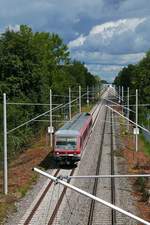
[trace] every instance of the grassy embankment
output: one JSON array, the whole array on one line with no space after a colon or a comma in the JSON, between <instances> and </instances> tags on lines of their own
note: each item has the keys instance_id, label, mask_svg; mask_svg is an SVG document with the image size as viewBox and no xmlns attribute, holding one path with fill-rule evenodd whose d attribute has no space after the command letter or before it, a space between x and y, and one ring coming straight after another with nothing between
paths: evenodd
<instances>
[{"instance_id":1,"label":"grassy embankment","mask_svg":"<svg viewBox=\"0 0 150 225\"><path fill-rule=\"evenodd\" d=\"M142 142L143 146L143 151L146 155L150 156L150 141L149 143L141 133L140 135L140 141Z\"/></svg>"}]
</instances>

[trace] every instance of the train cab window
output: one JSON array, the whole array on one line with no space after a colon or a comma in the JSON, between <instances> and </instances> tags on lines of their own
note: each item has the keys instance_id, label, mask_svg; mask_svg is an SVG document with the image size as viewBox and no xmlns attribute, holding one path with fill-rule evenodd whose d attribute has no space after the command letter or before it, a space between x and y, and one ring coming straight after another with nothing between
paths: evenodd
<instances>
[{"instance_id":1,"label":"train cab window","mask_svg":"<svg viewBox=\"0 0 150 225\"><path fill-rule=\"evenodd\" d=\"M62 138L60 137L56 139L56 148L68 150L76 150L77 148L77 138L71 137L64 137Z\"/></svg>"}]
</instances>

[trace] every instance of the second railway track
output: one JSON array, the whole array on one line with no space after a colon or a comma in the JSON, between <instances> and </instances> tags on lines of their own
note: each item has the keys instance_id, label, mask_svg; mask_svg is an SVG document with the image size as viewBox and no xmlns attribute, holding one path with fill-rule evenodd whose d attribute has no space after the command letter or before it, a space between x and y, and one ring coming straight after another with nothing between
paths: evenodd
<instances>
[{"instance_id":1,"label":"second railway track","mask_svg":"<svg viewBox=\"0 0 150 225\"><path fill-rule=\"evenodd\" d=\"M107 115L107 111L106 109L105 119L103 125L101 140L100 145L99 153L97 162L96 173L95 175L99 175L100 166L102 153L103 145L105 131L106 121ZM92 225L93 223L93 219L95 207L95 202L93 199L91 202L89 214L88 221L88 225ZM98 179L96 178L94 182L93 191L92 193L95 197L97 193L97 191Z\"/></svg>"},{"instance_id":2,"label":"second railway track","mask_svg":"<svg viewBox=\"0 0 150 225\"><path fill-rule=\"evenodd\" d=\"M114 161L113 140L113 130L112 117L112 113L106 109L105 117L102 130L102 136L100 140L100 146L98 160L97 159L96 175L105 174L114 174ZM88 225L96 225L100 224L103 225L115 225L116 223L116 212L113 210L97 203L93 200L91 202L88 219ZM115 182L114 178L109 179L96 178L94 182L93 190L92 194L101 198L113 204L115 204Z\"/></svg>"}]
</instances>

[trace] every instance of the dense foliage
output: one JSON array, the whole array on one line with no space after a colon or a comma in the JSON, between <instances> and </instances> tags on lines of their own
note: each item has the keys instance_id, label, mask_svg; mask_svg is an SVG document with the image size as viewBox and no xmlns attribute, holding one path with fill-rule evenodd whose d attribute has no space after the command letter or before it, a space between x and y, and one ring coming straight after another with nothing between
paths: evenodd
<instances>
[{"instance_id":1,"label":"dense foliage","mask_svg":"<svg viewBox=\"0 0 150 225\"><path fill-rule=\"evenodd\" d=\"M19 31L8 30L0 36L0 101L2 104L3 93L7 93L7 100L10 102L32 102L49 103L49 90L52 89L53 93L63 95L68 92L69 85L72 89L76 89L79 84L85 89L87 85L89 86L96 85L97 79L91 74L87 70L83 63L75 61L72 62L69 56L68 46L64 44L62 39L56 34L43 32L33 32L31 28L25 25L21 25ZM20 106L8 106L8 129L12 128L46 110L47 106L34 106L30 107ZM39 125L33 123L33 126L27 126L9 135L9 148L12 152L20 150L21 146L26 145L38 129L39 131ZM2 130L2 105L1 103L0 114L0 129ZM2 148L2 132L1 133L0 145ZM61 102L60 97L55 100Z\"/></svg>"},{"instance_id":2,"label":"dense foliage","mask_svg":"<svg viewBox=\"0 0 150 225\"><path fill-rule=\"evenodd\" d=\"M135 97L131 95L135 95L135 90L138 89L139 95L139 103L142 104L150 104L150 51L148 51L146 55L138 64L134 65L129 65L121 70L118 75L115 79L114 83L118 86L124 86L126 90L127 87L131 88L130 89L130 93L131 97L130 98L130 102L131 104L135 104ZM140 105L139 110L140 115L139 117L141 121L142 122L146 124L148 122L147 117L148 119L148 114L150 114L150 106L145 107L141 107Z\"/></svg>"}]
</instances>

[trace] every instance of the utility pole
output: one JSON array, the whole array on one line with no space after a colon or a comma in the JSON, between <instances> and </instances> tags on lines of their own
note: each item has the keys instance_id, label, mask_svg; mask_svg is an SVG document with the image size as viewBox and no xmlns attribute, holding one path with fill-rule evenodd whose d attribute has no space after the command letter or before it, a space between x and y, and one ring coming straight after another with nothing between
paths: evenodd
<instances>
[{"instance_id":1,"label":"utility pole","mask_svg":"<svg viewBox=\"0 0 150 225\"><path fill-rule=\"evenodd\" d=\"M127 118L129 119L130 113L130 96L129 98L130 94L129 87L127 89L127 109L128 107L127 112ZM129 130L129 120L128 121L128 132Z\"/></svg>"},{"instance_id":2,"label":"utility pole","mask_svg":"<svg viewBox=\"0 0 150 225\"><path fill-rule=\"evenodd\" d=\"M138 152L138 136L139 130L137 125L138 123L138 89L136 89L136 152Z\"/></svg>"},{"instance_id":3,"label":"utility pole","mask_svg":"<svg viewBox=\"0 0 150 225\"><path fill-rule=\"evenodd\" d=\"M69 86L69 119L71 120L72 117L71 112L71 88Z\"/></svg>"},{"instance_id":4,"label":"utility pole","mask_svg":"<svg viewBox=\"0 0 150 225\"><path fill-rule=\"evenodd\" d=\"M123 108L124 102L124 87L122 85L122 115L124 112Z\"/></svg>"},{"instance_id":5,"label":"utility pole","mask_svg":"<svg viewBox=\"0 0 150 225\"><path fill-rule=\"evenodd\" d=\"M92 93L93 99L93 103L95 99L95 98L94 94L95 96L94 89L95 91L94 86L93 84L92 89L92 91L93 95Z\"/></svg>"},{"instance_id":6,"label":"utility pole","mask_svg":"<svg viewBox=\"0 0 150 225\"><path fill-rule=\"evenodd\" d=\"M101 85L99 83L99 99L101 95Z\"/></svg>"},{"instance_id":7,"label":"utility pole","mask_svg":"<svg viewBox=\"0 0 150 225\"><path fill-rule=\"evenodd\" d=\"M122 85L122 103L123 105L124 97L124 87Z\"/></svg>"},{"instance_id":8,"label":"utility pole","mask_svg":"<svg viewBox=\"0 0 150 225\"><path fill-rule=\"evenodd\" d=\"M89 107L89 87L87 85L87 104Z\"/></svg>"},{"instance_id":9,"label":"utility pole","mask_svg":"<svg viewBox=\"0 0 150 225\"><path fill-rule=\"evenodd\" d=\"M52 91L50 88L50 133L49 131L50 135L50 146L53 147L53 133L52 120Z\"/></svg>"},{"instance_id":10,"label":"utility pole","mask_svg":"<svg viewBox=\"0 0 150 225\"><path fill-rule=\"evenodd\" d=\"M81 86L79 86L79 112L80 114L82 110L81 109Z\"/></svg>"},{"instance_id":11,"label":"utility pole","mask_svg":"<svg viewBox=\"0 0 150 225\"><path fill-rule=\"evenodd\" d=\"M7 152L7 111L6 107L7 101L6 103L7 99L6 101L6 95L4 92L3 97L3 123L4 139L4 194L7 195L8 193L8 167Z\"/></svg>"},{"instance_id":12,"label":"utility pole","mask_svg":"<svg viewBox=\"0 0 150 225\"><path fill-rule=\"evenodd\" d=\"M120 85L119 88L119 101L118 101L120 104Z\"/></svg>"}]
</instances>

